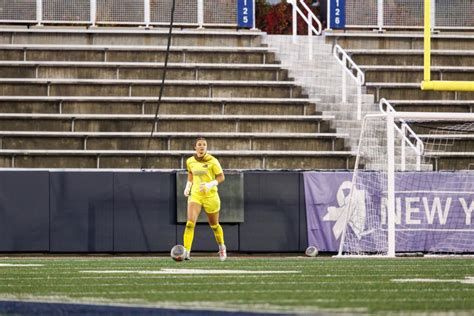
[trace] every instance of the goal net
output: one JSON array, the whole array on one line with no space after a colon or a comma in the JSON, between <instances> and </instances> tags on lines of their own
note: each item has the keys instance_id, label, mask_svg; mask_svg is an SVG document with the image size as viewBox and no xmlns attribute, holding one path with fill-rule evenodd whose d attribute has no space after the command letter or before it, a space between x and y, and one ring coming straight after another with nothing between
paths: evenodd
<instances>
[{"instance_id":1,"label":"goal net","mask_svg":"<svg viewBox=\"0 0 474 316\"><path fill-rule=\"evenodd\" d=\"M474 252L474 149L474 115L470 113L428 113L389 112L379 115L368 115L364 118L354 172L349 206L345 213L345 227L341 239L339 255L372 255L393 256L397 253L422 252L435 253L459 253Z\"/></svg>"}]
</instances>

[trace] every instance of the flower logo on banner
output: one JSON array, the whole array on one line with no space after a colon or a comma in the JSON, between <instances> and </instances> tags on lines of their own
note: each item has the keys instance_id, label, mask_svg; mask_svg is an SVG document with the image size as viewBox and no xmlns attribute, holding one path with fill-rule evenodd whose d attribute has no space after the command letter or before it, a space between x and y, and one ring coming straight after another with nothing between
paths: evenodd
<instances>
[{"instance_id":1,"label":"flower logo on banner","mask_svg":"<svg viewBox=\"0 0 474 316\"><path fill-rule=\"evenodd\" d=\"M327 208L328 213L323 217L323 221L335 221L335 223L332 230L335 238L339 239L343 231L346 224L346 219L349 217L348 223L354 233L358 239L361 239L364 231L366 216L365 195L365 191L354 188L353 195L353 203L351 203L351 198L352 182L348 181L344 181L340 186L337 192L337 200L338 206L331 206Z\"/></svg>"}]
</instances>

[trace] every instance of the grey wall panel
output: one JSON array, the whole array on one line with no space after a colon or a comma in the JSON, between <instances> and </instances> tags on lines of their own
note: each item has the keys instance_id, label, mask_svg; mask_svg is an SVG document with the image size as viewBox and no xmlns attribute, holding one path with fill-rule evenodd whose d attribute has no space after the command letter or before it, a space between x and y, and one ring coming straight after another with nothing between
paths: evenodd
<instances>
[{"instance_id":1,"label":"grey wall panel","mask_svg":"<svg viewBox=\"0 0 474 316\"><path fill-rule=\"evenodd\" d=\"M176 176L174 172L116 172L114 178L114 252L150 252L169 251L176 243Z\"/></svg>"},{"instance_id":2,"label":"grey wall panel","mask_svg":"<svg viewBox=\"0 0 474 316\"><path fill-rule=\"evenodd\" d=\"M109 172L50 172L50 209L51 243L50 248L52 252L113 252L113 173Z\"/></svg>"},{"instance_id":3,"label":"grey wall panel","mask_svg":"<svg viewBox=\"0 0 474 316\"><path fill-rule=\"evenodd\" d=\"M299 186L300 181L298 173L273 172L271 173L259 172L261 173L246 173L244 179L245 201L245 222L240 225L240 251L257 252L287 252L298 251L300 247L299 242L300 235L299 226L300 203Z\"/></svg>"},{"instance_id":4,"label":"grey wall panel","mask_svg":"<svg viewBox=\"0 0 474 316\"><path fill-rule=\"evenodd\" d=\"M219 185L218 191L221 202L220 223L236 223L244 221L244 202L243 183L244 173L236 171L225 171L225 182ZM187 213L186 211L188 199L184 196L183 192L187 181L187 172L179 172L177 175L177 180L176 195L178 211L177 212L178 223L183 224L187 222ZM207 216L201 216L197 219L199 223L207 223Z\"/></svg>"},{"instance_id":5,"label":"grey wall panel","mask_svg":"<svg viewBox=\"0 0 474 316\"><path fill-rule=\"evenodd\" d=\"M212 230L208 224L200 223L196 226L193 242L192 251L218 251L218 247ZM239 251L239 224L221 224L224 231L224 238L226 246L228 251ZM177 232L177 243L183 244L183 236L185 225L179 224ZM203 211L199 217L206 217Z\"/></svg>"},{"instance_id":6,"label":"grey wall panel","mask_svg":"<svg viewBox=\"0 0 474 316\"><path fill-rule=\"evenodd\" d=\"M46 171L4 171L0 173L0 251L11 252L15 251L24 252L40 252L49 251L49 173Z\"/></svg>"}]
</instances>

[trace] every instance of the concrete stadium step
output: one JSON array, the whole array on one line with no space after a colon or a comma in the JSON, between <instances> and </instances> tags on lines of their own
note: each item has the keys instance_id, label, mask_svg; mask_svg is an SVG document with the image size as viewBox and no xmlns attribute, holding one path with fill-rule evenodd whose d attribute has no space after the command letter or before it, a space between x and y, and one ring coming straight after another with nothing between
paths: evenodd
<instances>
[{"instance_id":1,"label":"concrete stadium step","mask_svg":"<svg viewBox=\"0 0 474 316\"><path fill-rule=\"evenodd\" d=\"M6 45L0 45L0 60L23 61L68 61L91 62L164 62L167 46L112 45L39 45L29 44L15 45ZM170 46L169 63L230 63L271 64L278 63L275 59L275 54L265 47L234 47L178 46Z\"/></svg>"},{"instance_id":2,"label":"concrete stadium step","mask_svg":"<svg viewBox=\"0 0 474 316\"><path fill-rule=\"evenodd\" d=\"M472 172L474 169L474 151L468 152L451 152L447 153L437 152L429 154L429 153L425 155L430 158L435 166L435 170L447 170L451 171L458 170L469 170Z\"/></svg>"},{"instance_id":3,"label":"concrete stadium step","mask_svg":"<svg viewBox=\"0 0 474 316\"><path fill-rule=\"evenodd\" d=\"M0 95L7 96L75 96L158 96L162 80L125 80L83 79L8 79L2 78L0 82ZM302 88L289 81L256 81L192 80L166 80L163 96L198 97L243 97L266 98L296 98L303 97Z\"/></svg>"},{"instance_id":4,"label":"concrete stadium step","mask_svg":"<svg viewBox=\"0 0 474 316\"><path fill-rule=\"evenodd\" d=\"M362 166L361 165L361 169L368 170L387 170L387 166L386 164L374 163L368 163ZM418 165L414 164L406 163L404 169L401 164L395 164L395 171L418 171ZM419 171L433 171L435 167L431 164L421 164L419 168Z\"/></svg>"},{"instance_id":5,"label":"concrete stadium step","mask_svg":"<svg viewBox=\"0 0 474 316\"><path fill-rule=\"evenodd\" d=\"M190 150L196 137L196 133L154 133L149 143L150 133L144 132L101 133L87 132L23 132L0 131L0 145L1 150L19 149L30 150L113 150L144 150L148 148L152 150ZM344 150L344 140L345 134L327 133L203 133L199 135L205 137L212 146L212 150L261 150L298 151L339 151Z\"/></svg>"},{"instance_id":6,"label":"concrete stadium step","mask_svg":"<svg viewBox=\"0 0 474 316\"><path fill-rule=\"evenodd\" d=\"M449 133L454 134L457 132L452 130L453 127L459 127L463 126L466 127L467 121L454 121L447 119L444 121L432 121L428 120L421 122L411 122L410 126L416 134L421 134L419 135L428 134L432 134L436 135ZM450 138L445 138L445 141L431 146L439 147L438 149L444 148L444 150L455 150L446 145L449 143L454 141ZM471 132L472 135L472 131L466 130L466 133Z\"/></svg>"},{"instance_id":7,"label":"concrete stadium step","mask_svg":"<svg viewBox=\"0 0 474 316\"><path fill-rule=\"evenodd\" d=\"M424 134L420 134L416 135L425 143L425 148L427 151L434 150L447 153L450 152L474 152L474 131L469 134L457 133Z\"/></svg>"},{"instance_id":8,"label":"concrete stadium step","mask_svg":"<svg viewBox=\"0 0 474 316\"><path fill-rule=\"evenodd\" d=\"M358 110L354 109L351 111L323 111L322 113L325 115L334 116L337 121L341 120L344 121L348 120L349 121L354 120L352 121L357 120L357 111ZM373 110L372 108L372 111L362 111L362 119L365 115L370 114L378 114L382 113L379 111L375 111L375 106ZM337 124L335 120L333 124Z\"/></svg>"},{"instance_id":9,"label":"concrete stadium step","mask_svg":"<svg viewBox=\"0 0 474 316\"><path fill-rule=\"evenodd\" d=\"M422 49L347 49L346 51L358 65L395 65L399 66L408 65L424 65L424 53ZM470 67L474 66L474 50L431 50L431 66L463 66Z\"/></svg>"},{"instance_id":10,"label":"concrete stadium step","mask_svg":"<svg viewBox=\"0 0 474 316\"><path fill-rule=\"evenodd\" d=\"M466 112L470 113L474 112L474 100L393 100L389 100L389 102L397 111L418 112Z\"/></svg>"},{"instance_id":11,"label":"concrete stadium step","mask_svg":"<svg viewBox=\"0 0 474 316\"><path fill-rule=\"evenodd\" d=\"M9 168L140 168L145 167L149 169L184 169L186 159L194 153L194 151L109 151L43 150L0 150L0 167ZM226 169L293 169L313 170L318 169L349 169L354 167L354 152L346 151L332 151L328 152L314 151L295 152L291 151L210 151L211 154L215 155ZM147 158L144 164L146 154Z\"/></svg>"},{"instance_id":12,"label":"concrete stadium step","mask_svg":"<svg viewBox=\"0 0 474 316\"><path fill-rule=\"evenodd\" d=\"M357 104L353 102L347 103L338 102L334 103L325 103L317 102L317 110L321 112L325 112L329 113L333 111L336 112L340 112L344 113L346 112L355 113L357 110ZM361 112L371 112L380 110L378 104L366 102L361 104Z\"/></svg>"},{"instance_id":13,"label":"concrete stadium step","mask_svg":"<svg viewBox=\"0 0 474 316\"><path fill-rule=\"evenodd\" d=\"M423 81L424 70L423 66L403 66L381 65L359 65L360 69L364 72L366 82L419 82ZM474 67L460 66L431 66L431 80L470 81L474 81Z\"/></svg>"},{"instance_id":14,"label":"concrete stadium step","mask_svg":"<svg viewBox=\"0 0 474 316\"><path fill-rule=\"evenodd\" d=\"M336 94L328 94L318 93L313 96L320 100L320 103L325 104L334 104L341 103L342 99L341 92L340 92ZM363 93L362 96L362 103L374 104L375 100L374 99L374 94L368 93ZM348 93L347 98L347 102L350 104L356 104L357 100L357 94L352 93Z\"/></svg>"},{"instance_id":15,"label":"concrete stadium step","mask_svg":"<svg viewBox=\"0 0 474 316\"><path fill-rule=\"evenodd\" d=\"M401 33L397 31L384 33L368 32L353 32L325 31L326 43L338 44L345 49L423 49L424 43L423 32L407 32ZM452 50L456 49L474 51L474 34L470 33L457 34L443 33L438 34L432 34L431 39L431 49L436 50Z\"/></svg>"},{"instance_id":16,"label":"concrete stadium step","mask_svg":"<svg viewBox=\"0 0 474 316\"><path fill-rule=\"evenodd\" d=\"M164 66L162 62L156 63L100 62L48 62L0 61L0 78L25 78L74 79L88 79L157 80L162 79ZM166 79L173 80L254 80L271 81L288 80L288 72L277 65L255 64L219 64L169 63L167 66Z\"/></svg>"},{"instance_id":17,"label":"concrete stadium step","mask_svg":"<svg viewBox=\"0 0 474 316\"><path fill-rule=\"evenodd\" d=\"M66 113L89 114L155 114L158 98L154 97L48 97L0 96L0 113L54 113L59 114ZM228 98L164 97L160 105L159 114L195 114L222 115L226 114L233 115L310 115L321 114L316 111L316 104L319 100L301 99L249 98Z\"/></svg>"},{"instance_id":18,"label":"concrete stadium step","mask_svg":"<svg viewBox=\"0 0 474 316\"><path fill-rule=\"evenodd\" d=\"M362 120L346 119L338 119L337 122L337 128L338 132L340 132L349 134L351 133L339 131L341 130L339 129L346 128L352 128L359 129L359 132L362 125ZM358 137L359 133L356 133L357 137Z\"/></svg>"},{"instance_id":19,"label":"concrete stadium step","mask_svg":"<svg viewBox=\"0 0 474 316\"><path fill-rule=\"evenodd\" d=\"M408 83L386 82L367 82L366 86L368 93L374 94L377 102L382 98L390 99L429 100L470 100L474 99L474 92L441 91L423 91L420 87L420 83Z\"/></svg>"},{"instance_id":20,"label":"concrete stadium step","mask_svg":"<svg viewBox=\"0 0 474 316\"><path fill-rule=\"evenodd\" d=\"M62 45L138 45L163 46L167 45L167 41L169 30L168 28L141 29L135 28L95 28L67 27L58 28L50 27L34 27L32 28L0 28L0 44L39 44ZM252 47L261 46L261 37L263 33L256 31L241 30L237 31L225 30L204 30L194 29L184 30L174 29L172 36L171 46L219 46Z\"/></svg>"},{"instance_id":21,"label":"concrete stadium step","mask_svg":"<svg viewBox=\"0 0 474 316\"><path fill-rule=\"evenodd\" d=\"M280 116L276 115L158 115L158 121L154 121L154 115L135 115L105 114L101 115L81 114L26 114L9 113L0 115L0 130L7 131L47 131L80 132L151 132L151 128L158 132L187 132L192 131L198 133L213 131L218 132L257 132L270 133L274 132L285 133L320 133L329 131L329 120L334 117L318 115L299 115L290 116L284 115Z\"/></svg>"}]
</instances>

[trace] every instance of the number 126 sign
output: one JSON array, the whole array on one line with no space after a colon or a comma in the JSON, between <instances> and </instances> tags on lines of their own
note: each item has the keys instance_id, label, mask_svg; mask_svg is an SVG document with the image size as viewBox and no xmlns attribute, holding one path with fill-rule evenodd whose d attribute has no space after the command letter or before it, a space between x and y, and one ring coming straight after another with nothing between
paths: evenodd
<instances>
[{"instance_id":1,"label":"number 126 sign","mask_svg":"<svg viewBox=\"0 0 474 316\"><path fill-rule=\"evenodd\" d=\"M334 28L336 29L341 28L345 28L345 0L331 0L330 7L330 28Z\"/></svg>"}]
</instances>

